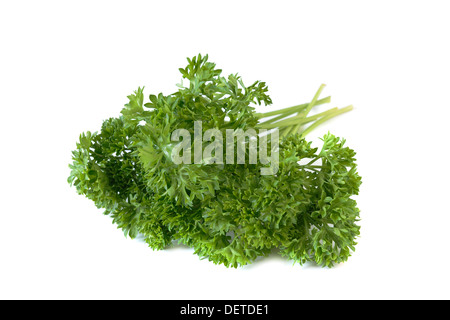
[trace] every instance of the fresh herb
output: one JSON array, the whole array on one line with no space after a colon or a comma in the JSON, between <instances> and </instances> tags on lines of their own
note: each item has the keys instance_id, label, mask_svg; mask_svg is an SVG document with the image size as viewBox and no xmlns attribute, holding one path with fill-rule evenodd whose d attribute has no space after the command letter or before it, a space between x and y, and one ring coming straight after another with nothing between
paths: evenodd
<instances>
[{"instance_id":1,"label":"fresh herb","mask_svg":"<svg viewBox=\"0 0 450 320\"><path fill-rule=\"evenodd\" d=\"M179 85L179 91L169 95L150 95L148 102L144 103L143 87L130 95L119 117L109 119L103 122L100 132L82 134L73 155L73 161L68 182L76 187L78 193L92 200L131 238L141 235L152 249L163 249L175 243L182 243L194 248L196 254L213 262L235 267L247 264L274 251L301 264L311 260L322 266L330 266L346 260L354 249L360 228L356 223L359 219L359 211L352 196L357 195L361 181L355 161L355 152L344 145L345 140L328 134L323 137L323 147L313 148L304 137L321 123L352 108L333 109L313 115L309 114L313 107L330 102L330 97L319 99L323 85L310 102L276 111L256 114L254 104L272 104L265 82L257 81L247 87L236 73L224 78L215 64L208 61L208 56L198 56L188 60L188 67L179 69L184 79L188 81L188 86ZM192 133L195 121L203 121L202 132L211 129L280 129L279 170L275 175L261 175L262 164L233 164L211 165L204 163L175 165L170 155L174 145L170 135L175 129L186 128Z\"/></svg>"}]
</instances>

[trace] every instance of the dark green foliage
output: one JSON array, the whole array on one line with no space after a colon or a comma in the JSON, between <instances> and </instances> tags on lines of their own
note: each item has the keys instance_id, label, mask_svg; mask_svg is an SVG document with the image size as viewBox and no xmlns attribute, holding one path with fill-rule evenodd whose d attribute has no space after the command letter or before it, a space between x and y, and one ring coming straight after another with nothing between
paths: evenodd
<instances>
[{"instance_id":1,"label":"dark green foliage","mask_svg":"<svg viewBox=\"0 0 450 320\"><path fill-rule=\"evenodd\" d=\"M361 179L356 171L355 152L344 145L344 140L328 134L323 138L323 147L319 150L306 141L299 126L314 121L323 121L346 110L330 110L318 116L307 117L312 105L328 102L328 98L305 104L266 114L256 114L252 105L263 103L267 105L271 103L266 84L258 81L247 87L237 74L222 78L220 69L200 55L188 60L188 67L179 70L189 85L170 95L151 95L145 105L142 87L130 95L120 117L105 120L100 132L82 134L73 155L69 183L105 211L125 234L133 238L141 234L152 249L163 249L175 242L182 243L194 248L196 254L213 262L235 267L247 264L275 249L288 258L301 264L311 260L326 267L347 260L354 248L356 238L359 234L359 211L352 196L358 194ZM283 133L279 150L279 169L276 175L260 175L261 164L174 164L170 155L176 143L170 140L174 129L185 128L193 134L194 121L203 120L202 132L215 127L221 130L273 127L278 122ZM282 119L296 113L297 124ZM277 119L261 122L262 117L277 115Z\"/></svg>"}]
</instances>

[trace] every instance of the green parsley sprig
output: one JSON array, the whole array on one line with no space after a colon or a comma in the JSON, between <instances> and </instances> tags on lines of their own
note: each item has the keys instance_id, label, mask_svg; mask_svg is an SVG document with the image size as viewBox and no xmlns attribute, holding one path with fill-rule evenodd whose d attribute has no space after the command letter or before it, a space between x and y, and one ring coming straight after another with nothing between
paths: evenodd
<instances>
[{"instance_id":1,"label":"green parsley sprig","mask_svg":"<svg viewBox=\"0 0 450 320\"><path fill-rule=\"evenodd\" d=\"M73 154L68 181L81 194L92 200L131 238L141 235L151 248L160 250L179 242L194 248L196 254L215 263L233 267L245 265L274 251L300 264L310 261L328 267L346 260L355 249L356 239L359 235L359 210L353 196L358 194L362 178L358 175L354 151L345 146L345 140L329 134L324 135L322 148L313 148L305 138L313 129L331 118L351 110L353 106L334 108L310 116L311 108L330 102L330 97L320 99L323 84L310 102L283 109L262 113L255 112L254 104L272 104L265 82L258 81L246 86L240 76L232 74L224 78L220 69L205 56L199 55L188 60L187 67L179 69L184 79L188 81L188 86L179 85L178 91L169 95L151 95L146 103L142 87L129 96L120 116L105 120L99 132L81 134ZM279 171L274 175L260 175L261 164L174 164L169 154L175 144L170 138L174 129L185 128L192 131L195 121L203 120L202 132L211 129L279 129L281 139L279 147Z\"/></svg>"}]
</instances>

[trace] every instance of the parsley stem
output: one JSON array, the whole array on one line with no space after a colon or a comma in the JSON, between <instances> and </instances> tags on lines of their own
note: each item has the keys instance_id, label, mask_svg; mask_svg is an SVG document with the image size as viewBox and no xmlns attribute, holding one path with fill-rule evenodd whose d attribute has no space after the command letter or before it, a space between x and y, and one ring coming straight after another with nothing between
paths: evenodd
<instances>
[{"instance_id":1,"label":"parsley stem","mask_svg":"<svg viewBox=\"0 0 450 320\"><path fill-rule=\"evenodd\" d=\"M305 109L311 104L309 103L305 103L299 105L293 106L286 108L272 111L264 113L254 113L255 117L259 119L276 115L284 114L282 115L287 116ZM329 96L319 100L315 103L315 105L319 105L323 104L328 103L331 101L331 97Z\"/></svg>"},{"instance_id":2,"label":"parsley stem","mask_svg":"<svg viewBox=\"0 0 450 320\"><path fill-rule=\"evenodd\" d=\"M306 117L309 113L312 108L315 104L322 91L325 86L325 84L322 84L317 91L312 100L309 104L305 111L301 112L298 112L298 116L302 115L302 116ZM295 134L295 133L299 132L301 124L296 124L295 126L291 128L291 133Z\"/></svg>"},{"instance_id":3,"label":"parsley stem","mask_svg":"<svg viewBox=\"0 0 450 320\"><path fill-rule=\"evenodd\" d=\"M306 136L310 132L321 124L334 117L341 114L349 111L353 109L353 106L351 105L347 106L347 107L337 110L330 114L321 118L312 124L302 132L302 137Z\"/></svg>"},{"instance_id":4,"label":"parsley stem","mask_svg":"<svg viewBox=\"0 0 450 320\"><path fill-rule=\"evenodd\" d=\"M289 115L283 114L281 114L275 117L259 123L260 124L267 124L272 123L279 120L286 118L286 117L291 114L287 114Z\"/></svg>"},{"instance_id":5,"label":"parsley stem","mask_svg":"<svg viewBox=\"0 0 450 320\"><path fill-rule=\"evenodd\" d=\"M285 130L285 134L288 135L293 134L295 133L295 129L294 131L295 127L293 126L289 127L286 127Z\"/></svg>"},{"instance_id":6,"label":"parsley stem","mask_svg":"<svg viewBox=\"0 0 450 320\"><path fill-rule=\"evenodd\" d=\"M320 160L320 157L318 156L316 157L310 161L310 162L305 165L308 166L309 166L316 162L319 158Z\"/></svg>"},{"instance_id":7,"label":"parsley stem","mask_svg":"<svg viewBox=\"0 0 450 320\"><path fill-rule=\"evenodd\" d=\"M288 136L290 134L290 130L291 128L289 127L288 127L281 129L279 137L282 138Z\"/></svg>"},{"instance_id":8,"label":"parsley stem","mask_svg":"<svg viewBox=\"0 0 450 320\"><path fill-rule=\"evenodd\" d=\"M309 104L304 112L304 115L307 116L310 111L315 104L316 104L317 100L325 86L325 84L322 84L319 88L312 100Z\"/></svg>"},{"instance_id":9,"label":"parsley stem","mask_svg":"<svg viewBox=\"0 0 450 320\"><path fill-rule=\"evenodd\" d=\"M338 110L338 108L333 108L328 110L306 118L301 114L278 122L272 123L266 124L268 123L264 123L257 125L257 128L265 128L267 129L287 127L294 126L298 124L305 124L313 121L321 117L327 116L331 114L332 114Z\"/></svg>"}]
</instances>

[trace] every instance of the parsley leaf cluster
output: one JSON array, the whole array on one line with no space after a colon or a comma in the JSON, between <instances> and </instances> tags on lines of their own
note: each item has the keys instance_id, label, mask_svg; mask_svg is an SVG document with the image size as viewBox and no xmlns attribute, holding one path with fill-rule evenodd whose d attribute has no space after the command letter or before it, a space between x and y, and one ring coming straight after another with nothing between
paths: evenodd
<instances>
[{"instance_id":1,"label":"parsley leaf cluster","mask_svg":"<svg viewBox=\"0 0 450 320\"><path fill-rule=\"evenodd\" d=\"M355 249L356 239L360 233L358 208L353 196L358 194L361 178L358 174L354 151L345 145L345 140L330 134L324 135L322 148L314 148L304 137L317 126L332 117L350 110L351 106L340 109L335 108L315 115L308 115L312 107L329 102L330 97L319 99L323 85L309 103L265 113L255 113L255 104L272 104L265 82L257 81L250 85L244 85L242 78L235 73L224 78L221 70L205 56L199 55L188 60L188 66L179 69L188 86L179 85L178 91L169 95L150 95L146 103L142 87L129 96L120 116L105 120L99 132L88 132L81 134L73 154L68 181L81 194L92 200L131 238L141 235L151 248L160 250L179 242L193 248L196 254L217 264L233 267L245 265L274 251L300 264L310 261L329 267L346 260ZM279 129L281 139L279 146L279 171L274 175L261 175L262 164L174 164L170 155L176 143L171 140L171 134L175 129L184 128L193 133L194 121L202 121L202 132L211 129Z\"/></svg>"}]
</instances>

